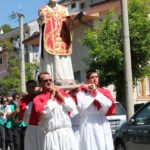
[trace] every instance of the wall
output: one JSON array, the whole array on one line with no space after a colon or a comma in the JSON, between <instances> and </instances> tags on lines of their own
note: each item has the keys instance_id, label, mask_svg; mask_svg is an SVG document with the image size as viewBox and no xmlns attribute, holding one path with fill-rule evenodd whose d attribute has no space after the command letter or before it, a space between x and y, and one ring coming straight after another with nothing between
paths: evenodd
<instances>
[{"instance_id":1,"label":"wall","mask_svg":"<svg viewBox=\"0 0 150 150\"><path fill-rule=\"evenodd\" d=\"M0 62L0 78L6 76L8 72L7 73L8 65L8 58L6 53L4 52L2 53L0 53L0 58L2 61L2 65Z\"/></svg>"}]
</instances>

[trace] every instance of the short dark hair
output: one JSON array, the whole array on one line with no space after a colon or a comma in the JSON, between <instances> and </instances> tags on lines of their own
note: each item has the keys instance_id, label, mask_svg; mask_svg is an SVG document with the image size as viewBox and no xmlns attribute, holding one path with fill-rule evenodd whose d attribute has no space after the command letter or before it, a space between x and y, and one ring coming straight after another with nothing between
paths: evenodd
<instances>
[{"instance_id":1,"label":"short dark hair","mask_svg":"<svg viewBox=\"0 0 150 150\"><path fill-rule=\"evenodd\" d=\"M86 75L86 79L89 79L91 75L91 74L96 73L98 74L98 71L90 69L91 70L87 70Z\"/></svg>"},{"instance_id":2,"label":"short dark hair","mask_svg":"<svg viewBox=\"0 0 150 150\"><path fill-rule=\"evenodd\" d=\"M18 96L20 97L20 93L16 93L18 92L12 94L12 96L13 100L14 99Z\"/></svg>"},{"instance_id":3,"label":"short dark hair","mask_svg":"<svg viewBox=\"0 0 150 150\"><path fill-rule=\"evenodd\" d=\"M29 80L26 82L26 86L31 83L34 83L36 87L37 84L35 80Z\"/></svg>"},{"instance_id":4,"label":"short dark hair","mask_svg":"<svg viewBox=\"0 0 150 150\"><path fill-rule=\"evenodd\" d=\"M49 73L47 72L41 72L38 76L38 81L40 84L41 80L41 76L44 75L48 74L49 76Z\"/></svg>"},{"instance_id":5,"label":"short dark hair","mask_svg":"<svg viewBox=\"0 0 150 150\"><path fill-rule=\"evenodd\" d=\"M0 102L2 105L4 101L8 101L8 98L6 96L2 96L0 100Z\"/></svg>"}]
</instances>

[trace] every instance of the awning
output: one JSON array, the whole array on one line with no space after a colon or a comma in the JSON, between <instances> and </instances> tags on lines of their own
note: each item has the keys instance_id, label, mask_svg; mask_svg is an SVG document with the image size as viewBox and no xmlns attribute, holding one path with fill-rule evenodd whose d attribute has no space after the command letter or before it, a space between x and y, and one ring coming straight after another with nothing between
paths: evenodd
<instances>
[{"instance_id":1,"label":"awning","mask_svg":"<svg viewBox=\"0 0 150 150\"><path fill-rule=\"evenodd\" d=\"M23 41L23 45L24 44L31 45L29 44L34 45L39 45L39 32L34 32L31 37L28 38Z\"/></svg>"}]
</instances>

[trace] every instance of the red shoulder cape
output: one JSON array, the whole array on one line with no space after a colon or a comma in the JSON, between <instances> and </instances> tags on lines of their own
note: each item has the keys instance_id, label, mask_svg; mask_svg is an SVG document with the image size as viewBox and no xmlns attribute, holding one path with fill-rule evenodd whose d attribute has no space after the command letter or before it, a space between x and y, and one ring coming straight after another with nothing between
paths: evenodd
<instances>
[{"instance_id":1,"label":"red shoulder cape","mask_svg":"<svg viewBox=\"0 0 150 150\"><path fill-rule=\"evenodd\" d=\"M114 98L112 96L109 90L102 88L97 89L105 96L112 101L112 104L109 109L106 115L109 116L107 115L112 115L116 113L115 104Z\"/></svg>"},{"instance_id":2,"label":"red shoulder cape","mask_svg":"<svg viewBox=\"0 0 150 150\"><path fill-rule=\"evenodd\" d=\"M109 90L102 88L97 88L99 92L100 92L109 99L111 100L112 104L108 110L108 113L107 111L106 116L112 115L116 113L115 104L115 102ZM93 103L96 108L97 106L98 110L101 106L101 105L96 99ZM83 87L85 86L82 86L78 88L78 91L83 91L87 92L85 88ZM91 96L95 96L95 93L94 92L89 94L93 95Z\"/></svg>"},{"instance_id":3,"label":"red shoulder cape","mask_svg":"<svg viewBox=\"0 0 150 150\"><path fill-rule=\"evenodd\" d=\"M41 115L41 113L44 107L47 103L48 101L51 97L51 93L49 92L44 92L38 95L33 99L33 103L30 117L29 124L29 125L33 125L37 126ZM60 90L61 94L65 97L69 96L64 92L65 91ZM54 97L56 98L58 103L61 104L62 104L62 102L58 97Z\"/></svg>"},{"instance_id":4,"label":"red shoulder cape","mask_svg":"<svg viewBox=\"0 0 150 150\"><path fill-rule=\"evenodd\" d=\"M33 100L34 96L28 95L24 96L20 101L19 107L20 109L19 116L20 120L23 120L23 117L26 107L28 104L29 103Z\"/></svg>"}]
</instances>

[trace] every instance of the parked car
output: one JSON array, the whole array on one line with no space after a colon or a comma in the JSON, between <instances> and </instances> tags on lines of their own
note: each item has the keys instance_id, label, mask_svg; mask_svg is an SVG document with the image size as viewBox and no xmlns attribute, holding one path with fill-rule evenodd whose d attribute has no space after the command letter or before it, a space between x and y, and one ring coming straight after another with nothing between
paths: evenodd
<instances>
[{"instance_id":1,"label":"parked car","mask_svg":"<svg viewBox=\"0 0 150 150\"><path fill-rule=\"evenodd\" d=\"M116 102L115 103L116 113L114 115L108 116L107 117L107 118L110 123L111 128L112 132L113 136L114 135L116 131L122 124L126 122L126 114L125 110L121 104L122 103Z\"/></svg>"},{"instance_id":2,"label":"parked car","mask_svg":"<svg viewBox=\"0 0 150 150\"><path fill-rule=\"evenodd\" d=\"M114 136L114 141L115 149L118 150L150 150L150 102L149 102L145 104L132 116L132 117L117 130Z\"/></svg>"}]
</instances>

